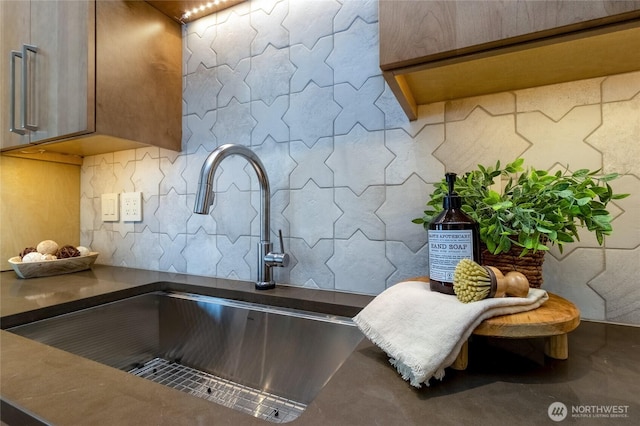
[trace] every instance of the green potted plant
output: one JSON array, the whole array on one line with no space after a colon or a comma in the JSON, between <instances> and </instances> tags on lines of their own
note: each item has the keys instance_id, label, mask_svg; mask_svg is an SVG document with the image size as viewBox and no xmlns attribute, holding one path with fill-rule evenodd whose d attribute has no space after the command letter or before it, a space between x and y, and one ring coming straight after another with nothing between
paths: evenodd
<instances>
[{"instance_id":1,"label":"green potted plant","mask_svg":"<svg viewBox=\"0 0 640 426\"><path fill-rule=\"evenodd\" d=\"M494 167L481 166L456 178L455 190L463 200L462 210L474 219L479 225L483 263L496 266L505 272L509 270L520 270L527 275L532 286L539 286L542 282L541 266L544 254L555 243L561 252L564 244L579 240L578 229L583 228L595 233L598 244L603 245L604 237L612 232L611 216L606 207L610 201L626 197L630 194L615 194L608 183L620 176L616 173L599 176L600 170L592 171L583 168L572 173L567 169L552 173L534 168L524 169L521 157L501 168L499 160ZM423 225L426 230L430 221L442 210L442 201L448 190L444 180L436 184L427 206L432 208L425 211L423 217L414 219L414 223ZM497 177L505 184L500 193L493 189ZM539 258L539 265L531 266L526 257ZM537 272L538 276L532 278L524 269L530 268Z\"/></svg>"}]
</instances>

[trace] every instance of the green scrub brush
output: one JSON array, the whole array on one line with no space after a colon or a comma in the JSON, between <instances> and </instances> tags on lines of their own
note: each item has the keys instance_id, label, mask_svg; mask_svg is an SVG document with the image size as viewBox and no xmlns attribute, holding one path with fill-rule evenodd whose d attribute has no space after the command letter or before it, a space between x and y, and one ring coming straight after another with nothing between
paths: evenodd
<instances>
[{"instance_id":1,"label":"green scrub brush","mask_svg":"<svg viewBox=\"0 0 640 426\"><path fill-rule=\"evenodd\" d=\"M522 273L515 271L511 271L504 275L497 268L490 266L482 266L470 259L462 259L457 265L454 272L453 287L455 293L458 299L465 303L482 300L486 298L492 298L503 297L506 295L520 297L527 297L529 290L529 283L526 277Z\"/></svg>"}]
</instances>

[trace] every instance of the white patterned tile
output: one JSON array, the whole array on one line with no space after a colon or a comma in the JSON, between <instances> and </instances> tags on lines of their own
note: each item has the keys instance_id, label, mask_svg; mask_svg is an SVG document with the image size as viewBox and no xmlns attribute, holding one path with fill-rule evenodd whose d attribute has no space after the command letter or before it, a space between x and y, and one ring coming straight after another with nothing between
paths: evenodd
<instances>
[{"instance_id":1,"label":"white patterned tile","mask_svg":"<svg viewBox=\"0 0 640 426\"><path fill-rule=\"evenodd\" d=\"M258 188L258 183L256 174L245 158L237 155L234 155L226 158L220 165L218 170L215 174L214 183L214 188L216 192L223 192L228 190L233 185L241 191L249 191L253 188Z\"/></svg>"},{"instance_id":2,"label":"white patterned tile","mask_svg":"<svg viewBox=\"0 0 640 426\"><path fill-rule=\"evenodd\" d=\"M369 77L381 75L379 64L379 56L377 23L369 24L357 18L348 30L334 34L334 48L326 61L334 69L334 83L349 83L356 88L360 88Z\"/></svg>"},{"instance_id":3,"label":"white patterned tile","mask_svg":"<svg viewBox=\"0 0 640 426\"><path fill-rule=\"evenodd\" d=\"M370 241L360 232L356 232L349 240L334 239L335 253L327 263L335 275L335 289L345 291L375 295L383 291L386 287L386 279L396 270L385 256L385 241Z\"/></svg>"},{"instance_id":4,"label":"white patterned tile","mask_svg":"<svg viewBox=\"0 0 640 426\"><path fill-rule=\"evenodd\" d=\"M427 125L413 138L401 129L386 130L386 147L396 156L386 169L386 184L402 184L413 174L417 174L426 182L437 182L441 180L445 172L444 165L433 160L432 153L444 141L444 125L440 124Z\"/></svg>"},{"instance_id":5,"label":"white patterned tile","mask_svg":"<svg viewBox=\"0 0 640 426\"><path fill-rule=\"evenodd\" d=\"M285 142L289 141L289 128L283 120L284 115L289 107L289 100L288 96L281 96L276 98L272 104L268 105L261 101L255 101L251 103L251 113L256 122L256 124L252 131L251 138L252 145L261 145L269 135L277 142Z\"/></svg>"},{"instance_id":6,"label":"white patterned tile","mask_svg":"<svg viewBox=\"0 0 640 426\"><path fill-rule=\"evenodd\" d=\"M185 234L187 221L192 214L192 208L187 207L187 199L186 195L176 193L172 188L167 195L161 195L159 198L159 205L155 215L160 225L160 232L168 234L171 239L175 239L178 234Z\"/></svg>"},{"instance_id":7,"label":"white patterned tile","mask_svg":"<svg viewBox=\"0 0 640 426\"><path fill-rule=\"evenodd\" d=\"M159 154L160 158L165 158L172 162L175 162L179 156L184 155L184 152L180 151L176 151L164 148L160 148L159 150ZM183 124L184 126L184 121Z\"/></svg>"},{"instance_id":8,"label":"white patterned tile","mask_svg":"<svg viewBox=\"0 0 640 426\"><path fill-rule=\"evenodd\" d=\"M182 120L181 119L182 125L181 150L181 152L186 154L193 152L193 148L190 147L188 143L192 136L192 133L188 126L188 122L186 114L186 102L184 105Z\"/></svg>"},{"instance_id":9,"label":"white patterned tile","mask_svg":"<svg viewBox=\"0 0 640 426\"><path fill-rule=\"evenodd\" d=\"M146 146L148 147L139 148L135 149L135 157L136 161L142 160L147 157L154 159L160 159L160 148L156 146Z\"/></svg>"},{"instance_id":10,"label":"white patterned tile","mask_svg":"<svg viewBox=\"0 0 640 426\"><path fill-rule=\"evenodd\" d=\"M341 4L341 7L334 19L334 32L339 32L347 30L358 17L368 23L374 23L378 22L378 0L359 0L355 1L349 0L340 0Z\"/></svg>"},{"instance_id":11,"label":"white patterned tile","mask_svg":"<svg viewBox=\"0 0 640 426\"><path fill-rule=\"evenodd\" d=\"M290 277L291 283L306 286L311 279L315 288L329 289L330 290L334 289L334 274L326 264L333 254L333 240L327 239L320 240L311 248L303 239L295 238L290 239L290 254L296 258L297 262L290 272Z\"/></svg>"},{"instance_id":12,"label":"white patterned tile","mask_svg":"<svg viewBox=\"0 0 640 426\"><path fill-rule=\"evenodd\" d=\"M200 146L204 147L207 151L212 151L218 146L216 138L211 129L213 128L217 118L217 111L207 111L202 118L196 114L190 114L185 117L186 124L191 133L190 137L187 139L184 150L186 154L194 154Z\"/></svg>"},{"instance_id":13,"label":"white patterned tile","mask_svg":"<svg viewBox=\"0 0 640 426\"><path fill-rule=\"evenodd\" d=\"M592 133L601 123L600 105L589 105L572 109L557 122L552 120L540 112L535 112L519 114L517 118L517 132L533 144L523 153L529 164L540 169L549 169L556 164L570 165L573 170L584 168L595 170L601 168L602 160L601 153L585 142L586 137ZM579 152L579 157L575 154Z\"/></svg>"},{"instance_id":14,"label":"white patterned tile","mask_svg":"<svg viewBox=\"0 0 640 426\"><path fill-rule=\"evenodd\" d=\"M289 176L290 185L292 189L300 189L306 184L308 180L312 180L320 187L333 187L333 171L327 166L325 162L333 151L333 137L321 138L311 147L309 147L301 141L292 141L290 144L290 155L297 164Z\"/></svg>"},{"instance_id":15,"label":"white patterned tile","mask_svg":"<svg viewBox=\"0 0 640 426\"><path fill-rule=\"evenodd\" d=\"M112 187L112 191L117 193L124 192L129 192L133 191L134 185L132 179L133 174L136 166L135 161L127 162L123 165L123 163L115 162L113 165L113 169L115 180Z\"/></svg>"},{"instance_id":16,"label":"white patterned tile","mask_svg":"<svg viewBox=\"0 0 640 426\"><path fill-rule=\"evenodd\" d=\"M285 251L289 251L287 244L290 236L290 225L283 213L290 201L290 190L280 190L274 192L270 200L271 208L270 233L272 241L277 242L278 238L277 230L282 230L283 236L285 240ZM255 209L260 210L259 203L260 202L255 199L260 197L258 192L254 191L252 200ZM252 235L256 236L259 235L260 230L258 221L254 220L255 227L252 227Z\"/></svg>"},{"instance_id":17,"label":"white patterned tile","mask_svg":"<svg viewBox=\"0 0 640 426\"><path fill-rule=\"evenodd\" d=\"M135 233L129 233L125 234L114 232L113 235L113 240L115 248L112 258L112 266L130 267L128 268L136 267L136 259L131 254L131 249L135 242Z\"/></svg>"},{"instance_id":18,"label":"white patterned tile","mask_svg":"<svg viewBox=\"0 0 640 426\"><path fill-rule=\"evenodd\" d=\"M309 49L304 44L297 44L290 47L290 58L292 63L296 68L290 82L290 91L293 93L302 91L306 87L308 83L312 81L319 87L325 87L333 85L333 70L326 62L326 60L333 49L333 36L328 36L320 39L313 48Z\"/></svg>"},{"instance_id":19,"label":"white patterned tile","mask_svg":"<svg viewBox=\"0 0 640 426\"><path fill-rule=\"evenodd\" d=\"M290 107L284 117L284 121L290 126L290 136L292 140L301 140L308 146L313 146L319 138L333 136L333 121L340 111L340 107L333 101L333 87L321 88L312 82L302 92L290 94Z\"/></svg>"},{"instance_id":20,"label":"white patterned tile","mask_svg":"<svg viewBox=\"0 0 640 426\"><path fill-rule=\"evenodd\" d=\"M427 240L427 234L422 227L411 222L414 218L421 217L425 208L425 204L428 199L428 194L432 191L432 186L427 184L415 175L412 175L406 182L401 185L391 185L386 187L386 197L385 201L376 213L386 225L386 239L393 241L401 241L414 252L416 252L423 247Z\"/></svg>"},{"instance_id":21,"label":"white patterned tile","mask_svg":"<svg viewBox=\"0 0 640 426\"><path fill-rule=\"evenodd\" d=\"M294 66L289 59L289 48L277 49L270 44L262 54L255 56L251 58L251 69L245 81L251 86L251 100L261 100L270 106L277 97L289 94L289 82L295 70Z\"/></svg>"},{"instance_id":22,"label":"white patterned tile","mask_svg":"<svg viewBox=\"0 0 640 426\"><path fill-rule=\"evenodd\" d=\"M615 216L612 222L613 231L610 236L605 237L605 246L609 249L633 249L640 246L640 227L638 219L640 216L640 198L638 194L640 187L640 178L630 175L626 175L609 183L613 189L614 193L627 194L632 194L628 197L620 200L613 201L613 204L620 209L621 214ZM612 213L611 203L608 209ZM640 261L636 263L640 266Z\"/></svg>"},{"instance_id":23,"label":"white patterned tile","mask_svg":"<svg viewBox=\"0 0 640 426\"><path fill-rule=\"evenodd\" d=\"M178 156L173 162L165 157L160 157L160 170L164 176L159 185L159 195L167 195L172 188L178 194L187 194L187 184L182 175L184 172L187 166L186 156Z\"/></svg>"},{"instance_id":24,"label":"white patterned tile","mask_svg":"<svg viewBox=\"0 0 640 426\"><path fill-rule=\"evenodd\" d=\"M250 3L251 11L252 13L260 10L267 14L271 14L276 6L278 6L281 2L288 3L288 0L252 0Z\"/></svg>"},{"instance_id":25,"label":"white patterned tile","mask_svg":"<svg viewBox=\"0 0 640 426\"><path fill-rule=\"evenodd\" d=\"M256 36L252 42L251 47L251 54L256 55L264 52L265 48L270 44L279 49L288 46L289 40L289 34L286 28L282 24L288 12L288 2L284 1L278 2L269 2L268 7L263 0L261 5L251 5L254 11L251 15L251 25L256 31Z\"/></svg>"},{"instance_id":26,"label":"white patterned tile","mask_svg":"<svg viewBox=\"0 0 640 426\"><path fill-rule=\"evenodd\" d=\"M249 145L251 140L251 132L256 123L250 113L250 103L241 104L234 98L229 103L227 107L217 109L217 120L213 126L212 130L219 144L234 143L245 145Z\"/></svg>"},{"instance_id":27,"label":"white patterned tile","mask_svg":"<svg viewBox=\"0 0 640 426\"><path fill-rule=\"evenodd\" d=\"M136 149L129 149L127 150L117 151L113 153L113 161L114 165L119 164L122 169L126 169L130 163L136 161Z\"/></svg>"},{"instance_id":28,"label":"white patterned tile","mask_svg":"<svg viewBox=\"0 0 640 426\"><path fill-rule=\"evenodd\" d=\"M289 0L289 12L282 25L289 30L291 45L302 43L310 49L314 46L319 39L333 33L333 20L335 16L340 8L340 4L333 0L310 1L302 0Z\"/></svg>"},{"instance_id":29,"label":"white patterned tile","mask_svg":"<svg viewBox=\"0 0 640 426\"><path fill-rule=\"evenodd\" d=\"M87 197L83 194L80 198L80 227L81 231L86 231L94 229L94 223L97 218L97 212L94 207L94 202L97 198L96 199Z\"/></svg>"},{"instance_id":30,"label":"white patterned tile","mask_svg":"<svg viewBox=\"0 0 640 426\"><path fill-rule=\"evenodd\" d=\"M600 296L587 284L604 270L604 250L584 248L574 251L571 255L560 262L551 256L545 255L545 260L543 264L543 288L548 291L561 296L579 306L582 319L605 320L605 309L606 301Z\"/></svg>"},{"instance_id":31,"label":"white patterned tile","mask_svg":"<svg viewBox=\"0 0 640 426\"><path fill-rule=\"evenodd\" d=\"M114 234L118 233L120 238L124 238L127 234L135 232L135 226L134 222L125 221L121 219L120 221L111 223Z\"/></svg>"},{"instance_id":32,"label":"white patterned tile","mask_svg":"<svg viewBox=\"0 0 640 426\"><path fill-rule=\"evenodd\" d=\"M603 78L596 78L571 82L519 90L515 92L516 98L516 106L518 112L540 111L554 120L558 121L563 116L576 106L600 103L601 99L600 83L602 82Z\"/></svg>"},{"instance_id":33,"label":"white patterned tile","mask_svg":"<svg viewBox=\"0 0 640 426\"><path fill-rule=\"evenodd\" d=\"M261 160L266 170L269 181L271 194L279 190L289 190L289 177L291 173L296 166L296 164L289 154L289 144L276 142L269 136L263 144L253 149Z\"/></svg>"},{"instance_id":34,"label":"white patterned tile","mask_svg":"<svg viewBox=\"0 0 640 426\"><path fill-rule=\"evenodd\" d=\"M211 48L211 45L216 34L216 28L214 24L203 29L202 34L195 32L186 35L186 49L184 55L186 58L186 73L189 74L196 72L197 68L201 65L206 68L212 68L217 65L216 54Z\"/></svg>"},{"instance_id":35,"label":"white patterned tile","mask_svg":"<svg viewBox=\"0 0 640 426\"><path fill-rule=\"evenodd\" d=\"M212 215L212 210L207 214L192 214L187 221L187 234L195 234L201 230L210 235L215 235L217 232L217 225L215 220ZM193 211L193 208L195 204L195 195L191 194L187 194L187 207Z\"/></svg>"},{"instance_id":36,"label":"white patterned tile","mask_svg":"<svg viewBox=\"0 0 640 426\"><path fill-rule=\"evenodd\" d=\"M640 143L638 143L640 132L640 94L631 100L607 103L602 105L602 125L586 139L588 143L594 146L603 153L603 172L608 173L615 172L633 174L640 178Z\"/></svg>"},{"instance_id":37,"label":"white patterned tile","mask_svg":"<svg viewBox=\"0 0 640 426\"><path fill-rule=\"evenodd\" d=\"M143 220L139 222L135 222L134 225L135 232L138 233L143 231L147 229L152 232L159 232L160 228L160 224L155 214L158 209L159 205L159 199L158 195L154 195L147 197L143 197L143 204L142 208L143 216Z\"/></svg>"},{"instance_id":38,"label":"white patterned tile","mask_svg":"<svg viewBox=\"0 0 640 426\"><path fill-rule=\"evenodd\" d=\"M445 129L446 138L442 145L435 150L433 155L444 164L448 166L446 170L460 174L476 168L478 164L485 164L494 165L498 159L504 164L518 157L531 145L515 131L515 115L491 116L481 108L476 108L465 121L446 122Z\"/></svg>"},{"instance_id":39,"label":"white patterned tile","mask_svg":"<svg viewBox=\"0 0 640 426\"><path fill-rule=\"evenodd\" d=\"M374 103L385 113L385 128L388 129L400 128L410 135L414 137L428 124L444 123L445 107L445 102L440 102L418 106L417 119L413 121L409 121L406 115L398 103L397 99L385 82L385 89L381 96Z\"/></svg>"},{"instance_id":40,"label":"white patterned tile","mask_svg":"<svg viewBox=\"0 0 640 426\"><path fill-rule=\"evenodd\" d=\"M241 235L250 235L251 231L251 222L258 214L251 204L251 193L247 191L240 191L234 184L227 191L216 193L212 215L216 222L218 234L225 235L234 243Z\"/></svg>"},{"instance_id":41,"label":"white patterned tile","mask_svg":"<svg viewBox=\"0 0 640 426\"><path fill-rule=\"evenodd\" d=\"M146 154L142 159L136 162L135 171L131 179L134 184L134 191L141 192L145 200L154 195L159 194L159 184L162 180L164 176L161 172L159 158L153 158Z\"/></svg>"},{"instance_id":42,"label":"white patterned tile","mask_svg":"<svg viewBox=\"0 0 640 426\"><path fill-rule=\"evenodd\" d=\"M93 169L93 175L90 181L93 188L93 192L98 198L101 194L113 192L113 186L116 181L113 164L112 162L107 162L108 158L102 157L96 159L96 163Z\"/></svg>"},{"instance_id":43,"label":"white patterned tile","mask_svg":"<svg viewBox=\"0 0 640 426\"><path fill-rule=\"evenodd\" d=\"M343 213L338 219L335 224L335 238L347 239L357 231L361 231L368 239L375 240L385 240L385 225L382 221L375 213L381 206L385 200L385 186L369 186L359 197L347 188L335 188L335 197L336 203Z\"/></svg>"},{"instance_id":44,"label":"white patterned tile","mask_svg":"<svg viewBox=\"0 0 640 426\"><path fill-rule=\"evenodd\" d=\"M142 233L135 233L135 243L132 248L132 252L135 258L137 268L152 270L159 270L159 260L163 253L162 249L159 242L159 235L161 234L151 232L149 228L145 228Z\"/></svg>"},{"instance_id":45,"label":"white patterned tile","mask_svg":"<svg viewBox=\"0 0 640 426\"><path fill-rule=\"evenodd\" d=\"M513 93L508 92L453 100L445 102L445 117L446 121L456 121L463 120L477 107L481 107L489 113L493 115L502 115L516 112L515 97Z\"/></svg>"},{"instance_id":46,"label":"white patterned tile","mask_svg":"<svg viewBox=\"0 0 640 426\"><path fill-rule=\"evenodd\" d=\"M199 229L196 233L187 235L185 248L183 254L187 262L187 273L193 275L212 276L216 276L217 263L223 258L217 247L216 240L216 236L212 235L207 235L203 229Z\"/></svg>"},{"instance_id":47,"label":"white patterned tile","mask_svg":"<svg viewBox=\"0 0 640 426\"><path fill-rule=\"evenodd\" d=\"M629 100L633 98L640 93L640 71L609 76L602 82L602 102L611 102Z\"/></svg>"},{"instance_id":48,"label":"white patterned tile","mask_svg":"<svg viewBox=\"0 0 640 426\"><path fill-rule=\"evenodd\" d=\"M250 59L246 58L238 62L237 66L233 69L226 65L219 66L217 70L217 78L221 85L221 88L218 94L217 107L220 108L227 106L233 97L240 103L246 103L250 101L250 87L244 82L250 70Z\"/></svg>"},{"instance_id":49,"label":"white patterned tile","mask_svg":"<svg viewBox=\"0 0 640 426\"><path fill-rule=\"evenodd\" d=\"M239 237L236 241L232 241L224 235L218 235L216 238L216 244L222 256L217 265L216 276L234 279L248 280L252 279L251 272L251 268L245 258L251 250L250 237L246 236ZM257 254L255 252L252 263L257 261Z\"/></svg>"},{"instance_id":50,"label":"white patterned tile","mask_svg":"<svg viewBox=\"0 0 640 426\"><path fill-rule=\"evenodd\" d=\"M319 188L313 181L308 181L302 190L290 190L290 202L283 212L283 214L290 224L290 237L295 238L303 238L309 246L314 246L320 239L327 238L333 238L333 227L336 220L341 214L340 209L335 205L333 195L334 189Z\"/></svg>"},{"instance_id":51,"label":"white patterned tile","mask_svg":"<svg viewBox=\"0 0 640 426\"><path fill-rule=\"evenodd\" d=\"M397 270L387 279L386 286L388 288L402 281L417 277L429 276L428 261L428 244L423 245L418 251L414 252L403 243L398 241L386 241L386 256Z\"/></svg>"},{"instance_id":52,"label":"white patterned tile","mask_svg":"<svg viewBox=\"0 0 640 426\"><path fill-rule=\"evenodd\" d=\"M111 222L102 222L101 218L101 214L98 212L101 212L101 197L95 197L91 199L92 206L95 213L92 217L93 217L93 223L89 225L91 230L97 230L104 226L111 226Z\"/></svg>"},{"instance_id":53,"label":"white patterned tile","mask_svg":"<svg viewBox=\"0 0 640 426\"><path fill-rule=\"evenodd\" d=\"M384 131L367 132L362 126L356 125L349 134L335 137L334 151L327 160L327 165L334 171L335 186L347 186L359 195L370 185L380 185L384 184L385 169L395 157L384 145Z\"/></svg>"},{"instance_id":54,"label":"white patterned tile","mask_svg":"<svg viewBox=\"0 0 640 426\"><path fill-rule=\"evenodd\" d=\"M190 22L183 27L183 39L185 35L198 34L202 38L207 30L211 27L215 26L217 19L218 14L211 14Z\"/></svg>"},{"instance_id":55,"label":"white patterned tile","mask_svg":"<svg viewBox=\"0 0 640 426\"><path fill-rule=\"evenodd\" d=\"M217 57L217 65L227 64L230 68L235 69L240 60L251 57L251 43L256 35L256 31L250 26L250 17L248 14L240 15L237 9L231 8L226 16L218 15L217 31L211 46Z\"/></svg>"},{"instance_id":56,"label":"white patterned tile","mask_svg":"<svg viewBox=\"0 0 640 426\"><path fill-rule=\"evenodd\" d=\"M113 240L113 233L104 226L93 230L93 238L90 244L91 249L100 253L96 261L97 264L112 265L113 259L113 255L115 251L115 243Z\"/></svg>"},{"instance_id":57,"label":"white patterned tile","mask_svg":"<svg viewBox=\"0 0 640 426\"><path fill-rule=\"evenodd\" d=\"M173 271L183 273L187 273L187 263L185 258L182 253L186 246L187 236L184 234L179 234L172 240L168 234L160 234L159 240L163 253L159 260L159 269L165 271Z\"/></svg>"},{"instance_id":58,"label":"white patterned tile","mask_svg":"<svg viewBox=\"0 0 640 426\"><path fill-rule=\"evenodd\" d=\"M336 101L343 109L336 118L334 124L334 130L335 134L347 134L357 122L367 130L371 131L384 129L384 113L376 106L374 102L382 93L384 89L384 79L380 76L369 78L358 90L346 83L338 84L334 87L334 96Z\"/></svg>"},{"instance_id":59,"label":"white patterned tile","mask_svg":"<svg viewBox=\"0 0 640 426\"><path fill-rule=\"evenodd\" d=\"M94 192L93 186L91 182L94 176L95 166L95 156L87 156L83 158L83 163L80 169L80 193L81 197L94 198L92 197L97 196L101 194L99 194Z\"/></svg>"},{"instance_id":60,"label":"white patterned tile","mask_svg":"<svg viewBox=\"0 0 640 426\"><path fill-rule=\"evenodd\" d=\"M203 117L207 111L215 110L217 107L217 96L221 88L221 85L217 78L217 71L218 67L210 69L206 69L201 66L194 73L188 74L185 79L185 86L183 95L186 102L186 114L196 114L200 117Z\"/></svg>"},{"instance_id":61,"label":"white patterned tile","mask_svg":"<svg viewBox=\"0 0 640 426\"><path fill-rule=\"evenodd\" d=\"M415 124L415 121L410 121L400 105L397 99L385 81L383 94L375 101L375 104L379 109L383 111L385 118L385 129L400 128Z\"/></svg>"},{"instance_id":62,"label":"white patterned tile","mask_svg":"<svg viewBox=\"0 0 640 426\"><path fill-rule=\"evenodd\" d=\"M640 289L634 279L629 278L637 276L637 266L640 261L640 249L633 250L606 250L606 270L588 283L606 302L605 320L619 323L640 324Z\"/></svg>"}]
</instances>

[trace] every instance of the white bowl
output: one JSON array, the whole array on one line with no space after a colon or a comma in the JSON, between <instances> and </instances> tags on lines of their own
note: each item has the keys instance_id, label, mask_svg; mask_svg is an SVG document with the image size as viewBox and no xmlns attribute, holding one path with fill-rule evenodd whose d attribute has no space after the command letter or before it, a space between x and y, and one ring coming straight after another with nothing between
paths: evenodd
<instances>
[{"instance_id":1,"label":"white bowl","mask_svg":"<svg viewBox=\"0 0 640 426\"><path fill-rule=\"evenodd\" d=\"M99 254L98 252L90 252L89 255L61 259L33 262L22 262L20 256L13 257L8 260L16 273L21 278L30 278L51 276L76 272L84 270L90 269Z\"/></svg>"}]
</instances>

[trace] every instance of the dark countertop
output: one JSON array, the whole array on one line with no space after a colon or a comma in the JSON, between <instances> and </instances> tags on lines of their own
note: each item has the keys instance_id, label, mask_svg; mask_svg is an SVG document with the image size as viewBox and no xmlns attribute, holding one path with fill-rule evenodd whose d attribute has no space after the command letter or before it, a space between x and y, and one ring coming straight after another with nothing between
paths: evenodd
<instances>
[{"instance_id":1,"label":"dark countertop","mask_svg":"<svg viewBox=\"0 0 640 426\"><path fill-rule=\"evenodd\" d=\"M401 379L382 351L365 339L300 417L291 423L298 425L336 425L519 424L553 424L547 412L551 403L562 402L568 407L569 414L565 422L580 424L636 424L640 418L640 370L637 353L640 346L640 328L585 321L569 335L569 360L563 361L545 358L541 339L502 340L473 335L469 349L469 368L465 371L447 370L443 381L432 380L431 386L416 389ZM269 423L2 330L0 334L0 392L2 399L2 420L8 423L21 415L14 408L30 413L31 417L59 425L117 425L135 424L198 425L202 424L265 425ZM370 296L279 286L274 290L255 292L254 283L96 265L93 270L55 277L21 280L12 272L0 273L0 315L3 329L21 323L158 289L172 289L348 316L352 316L368 303ZM615 407L618 417L603 417Z\"/></svg>"}]
</instances>

